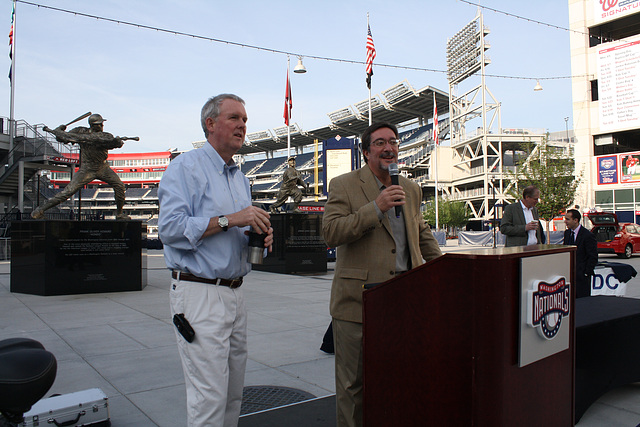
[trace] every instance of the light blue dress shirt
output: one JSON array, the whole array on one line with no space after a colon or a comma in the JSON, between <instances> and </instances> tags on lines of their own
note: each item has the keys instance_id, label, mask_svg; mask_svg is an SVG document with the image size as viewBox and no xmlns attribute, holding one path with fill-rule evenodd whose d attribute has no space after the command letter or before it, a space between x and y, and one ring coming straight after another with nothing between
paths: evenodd
<instances>
[{"instance_id":1,"label":"light blue dress shirt","mask_svg":"<svg viewBox=\"0 0 640 427\"><path fill-rule=\"evenodd\" d=\"M249 181L235 164L227 165L216 151L208 142L203 147L181 154L170 163L161 180L158 192L160 209L159 218L159 236L164 246L164 257L168 268L190 273L199 277L208 278L234 279L245 276L252 267L248 261L248 237L243 233L250 227L230 227L227 232L222 231L205 239L201 239L212 217L234 213L251 206L251 199Z\"/></svg>"}]
</instances>

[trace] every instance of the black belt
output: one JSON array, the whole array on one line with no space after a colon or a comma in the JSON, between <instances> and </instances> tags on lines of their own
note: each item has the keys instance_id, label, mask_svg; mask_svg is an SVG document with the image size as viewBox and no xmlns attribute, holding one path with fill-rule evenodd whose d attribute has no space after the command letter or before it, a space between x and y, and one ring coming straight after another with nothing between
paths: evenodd
<instances>
[{"instance_id":1,"label":"black belt","mask_svg":"<svg viewBox=\"0 0 640 427\"><path fill-rule=\"evenodd\" d=\"M219 285L229 287L232 289L239 288L243 282L243 278L233 279L234 280L216 278L216 279L201 278L188 273L181 272L173 270L172 273L172 278L179 280L183 280L187 281L204 283L214 285Z\"/></svg>"}]
</instances>

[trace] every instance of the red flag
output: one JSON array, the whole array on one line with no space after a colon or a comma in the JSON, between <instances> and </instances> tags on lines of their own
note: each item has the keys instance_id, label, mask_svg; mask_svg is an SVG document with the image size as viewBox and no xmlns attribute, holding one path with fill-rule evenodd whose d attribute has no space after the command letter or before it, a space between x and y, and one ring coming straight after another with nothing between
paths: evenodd
<instances>
[{"instance_id":1,"label":"red flag","mask_svg":"<svg viewBox=\"0 0 640 427\"><path fill-rule=\"evenodd\" d=\"M290 83L289 76L289 72L287 69L287 75L286 88L285 97L284 114L283 116L285 125L289 126L290 122L292 106L292 99Z\"/></svg>"},{"instance_id":2,"label":"red flag","mask_svg":"<svg viewBox=\"0 0 640 427\"><path fill-rule=\"evenodd\" d=\"M366 71L367 77L366 82L369 89L371 88L371 77L373 74L372 65L373 67L373 61L376 56L376 52L369 25L368 23L368 28L366 46Z\"/></svg>"},{"instance_id":3,"label":"red flag","mask_svg":"<svg viewBox=\"0 0 640 427\"><path fill-rule=\"evenodd\" d=\"M15 7L15 2L12 11L11 22L11 26L9 34L9 57L13 60L12 56L13 46L14 27ZM11 72L11 68L10 68L8 77L9 77L10 81L12 77Z\"/></svg>"},{"instance_id":4,"label":"red flag","mask_svg":"<svg viewBox=\"0 0 640 427\"><path fill-rule=\"evenodd\" d=\"M11 59L12 55L13 35L14 31L14 21L15 9L12 10L11 21L11 26L9 34L9 56Z\"/></svg>"},{"instance_id":5,"label":"red flag","mask_svg":"<svg viewBox=\"0 0 640 427\"><path fill-rule=\"evenodd\" d=\"M434 95L434 103L433 124L433 139L435 143L436 146L439 145L438 125L437 104L436 106L435 92Z\"/></svg>"}]
</instances>

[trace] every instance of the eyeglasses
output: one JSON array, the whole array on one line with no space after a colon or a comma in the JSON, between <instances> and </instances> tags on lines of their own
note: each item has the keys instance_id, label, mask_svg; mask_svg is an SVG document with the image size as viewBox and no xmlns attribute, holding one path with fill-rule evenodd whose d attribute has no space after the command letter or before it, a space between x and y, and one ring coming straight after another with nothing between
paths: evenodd
<instances>
[{"instance_id":1,"label":"eyeglasses","mask_svg":"<svg viewBox=\"0 0 640 427\"><path fill-rule=\"evenodd\" d=\"M399 139L392 139L386 140L382 139L378 139L372 142L371 141L371 145L378 147L382 147L386 144L388 144L392 146L396 146L399 145L400 141Z\"/></svg>"}]
</instances>

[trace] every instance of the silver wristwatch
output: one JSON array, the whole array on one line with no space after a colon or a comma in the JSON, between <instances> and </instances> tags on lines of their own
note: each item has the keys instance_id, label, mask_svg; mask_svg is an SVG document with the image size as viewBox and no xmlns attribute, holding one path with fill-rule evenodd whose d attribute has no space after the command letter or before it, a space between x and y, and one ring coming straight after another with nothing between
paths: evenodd
<instances>
[{"instance_id":1,"label":"silver wristwatch","mask_svg":"<svg viewBox=\"0 0 640 427\"><path fill-rule=\"evenodd\" d=\"M220 215L218 218L218 224L221 228L222 230L226 232L228 229L229 224L228 217L227 219L224 215Z\"/></svg>"}]
</instances>

